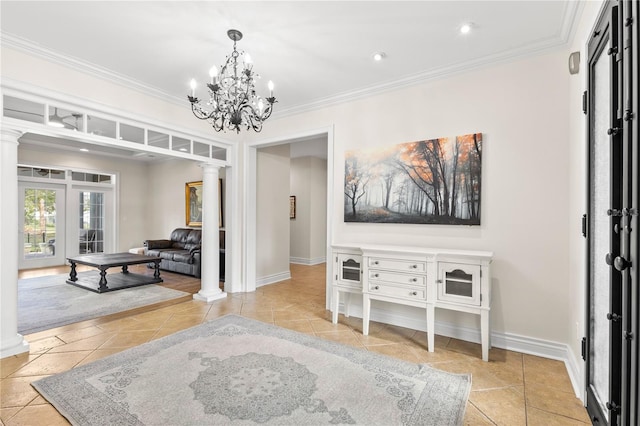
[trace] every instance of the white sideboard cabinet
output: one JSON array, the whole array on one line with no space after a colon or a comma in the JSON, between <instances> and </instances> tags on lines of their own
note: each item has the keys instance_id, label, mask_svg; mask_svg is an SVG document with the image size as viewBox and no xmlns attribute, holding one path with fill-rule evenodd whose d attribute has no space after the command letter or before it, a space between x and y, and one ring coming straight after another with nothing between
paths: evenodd
<instances>
[{"instance_id":1,"label":"white sideboard cabinet","mask_svg":"<svg viewBox=\"0 0 640 426\"><path fill-rule=\"evenodd\" d=\"M332 319L334 324L338 321L339 298L341 293L346 294L344 309L345 316L349 316L349 296L356 294L362 296L363 310L363 334L368 335L372 300L376 300L426 309L426 316L429 352L434 352L435 308L471 313L480 316L482 352L483 360L488 361L490 342L490 305L491 297L490 278L490 264L493 256L492 252L362 244L333 245Z\"/></svg>"}]
</instances>

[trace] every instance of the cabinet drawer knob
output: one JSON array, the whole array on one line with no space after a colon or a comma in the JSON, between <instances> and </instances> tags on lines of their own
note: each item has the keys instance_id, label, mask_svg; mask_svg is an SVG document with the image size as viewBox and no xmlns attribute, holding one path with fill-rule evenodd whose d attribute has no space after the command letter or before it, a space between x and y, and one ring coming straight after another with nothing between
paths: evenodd
<instances>
[{"instance_id":1,"label":"cabinet drawer knob","mask_svg":"<svg viewBox=\"0 0 640 426\"><path fill-rule=\"evenodd\" d=\"M410 295L417 296L417 292L415 291L414 291L410 293L412 294Z\"/></svg>"},{"instance_id":2,"label":"cabinet drawer knob","mask_svg":"<svg viewBox=\"0 0 640 426\"><path fill-rule=\"evenodd\" d=\"M441 279L437 279L436 281L437 283L441 283L444 281Z\"/></svg>"},{"instance_id":3,"label":"cabinet drawer knob","mask_svg":"<svg viewBox=\"0 0 640 426\"><path fill-rule=\"evenodd\" d=\"M373 290L374 289L375 290L379 290L379 286L374 286Z\"/></svg>"},{"instance_id":4,"label":"cabinet drawer knob","mask_svg":"<svg viewBox=\"0 0 640 426\"><path fill-rule=\"evenodd\" d=\"M417 264L414 264L412 265L411 266L412 269L417 269L418 265L417 267Z\"/></svg>"},{"instance_id":5,"label":"cabinet drawer knob","mask_svg":"<svg viewBox=\"0 0 640 426\"><path fill-rule=\"evenodd\" d=\"M373 263L374 265L378 265L380 263L378 261L374 261Z\"/></svg>"},{"instance_id":6,"label":"cabinet drawer knob","mask_svg":"<svg viewBox=\"0 0 640 426\"><path fill-rule=\"evenodd\" d=\"M376 278L380 277L379 276L379 274L375 273L373 276Z\"/></svg>"},{"instance_id":7,"label":"cabinet drawer knob","mask_svg":"<svg viewBox=\"0 0 640 426\"><path fill-rule=\"evenodd\" d=\"M416 282L419 280L416 278L412 278L411 280L412 282Z\"/></svg>"}]
</instances>

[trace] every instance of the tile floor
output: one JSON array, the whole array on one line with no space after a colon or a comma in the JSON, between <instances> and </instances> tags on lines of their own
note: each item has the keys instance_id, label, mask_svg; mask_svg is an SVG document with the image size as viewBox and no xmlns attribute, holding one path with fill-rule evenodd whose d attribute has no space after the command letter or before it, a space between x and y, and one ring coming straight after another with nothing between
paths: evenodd
<instances>
[{"instance_id":1,"label":"tile floor","mask_svg":"<svg viewBox=\"0 0 640 426\"><path fill-rule=\"evenodd\" d=\"M70 325L26 336L31 346L30 353L0 359L0 419L3 425L67 425L67 421L30 386L31 382L45 376L55 374L223 315L233 313L416 363L426 363L436 368L457 373L471 373L473 385L466 411L465 425L577 425L590 424L586 411L575 396L563 362L493 348L490 353L490 363L481 362L479 345L436 335L436 351L430 354L426 349L426 333L379 323L371 323L370 336L363 336L361 319L340 317L337 326L331 323L330 311L325 310L325 265L309 266L291 265L292 279L263 287L251 294L229 294L226 299L207 304L187 298L177 303L123 313ZM163 271L164 285L195 293L199 288L199 280ZM21 277L50 273L51 269L21 272ZM53 273L65 273L62 269Z\"/></svg>"}]
</instances>

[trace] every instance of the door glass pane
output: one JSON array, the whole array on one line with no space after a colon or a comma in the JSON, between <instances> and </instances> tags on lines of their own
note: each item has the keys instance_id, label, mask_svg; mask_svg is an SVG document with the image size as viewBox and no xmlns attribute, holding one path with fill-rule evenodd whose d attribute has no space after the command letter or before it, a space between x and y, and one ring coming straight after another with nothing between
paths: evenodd
<instances>
[{"instance_id":1,"label":"door glass pane","mask_svg":"<svg viewBox=\"0 0 640 426\"><path fill-rule=\"evenodd\" d=\"M78 235L79 254L92 253L102 253L104 250L104 238L105 208L104 204L105 200L104 193L98 192L83 191L79 193L79 219L80 227Z\"/></svg>"},{"instance_id":2,"label":"door glass pane","mask_svg":"<svg viewBox=\"0 0 640 426\"><path fill-rule=\"evenodd\" d=\"M353 259L348 259L342 262L342 279L352 281L360 281L360 263L359 263Z\"/></svg>"},{"instance_id":3,"label":"door glass pane","mask_svg":"<svg viewBox=\"0 0 640 426\"><path fill-rule=\"evenodd\" d=\"M591 317L590 330L591 334L590 355L590 385L604 413L608 416L608 411L605 406L609 393L609 322L606 316L609 311L610 301L610 268L605 262L605 256L610 250L610 219L606 213L610 206L611 165L609 137L606 132L609 127L610 93L610 72L606 54L601 53L593 69L594 89L593 121L591 151L591 186L590 190L592 227L590 256L591 274L590 280L591 284ZM606 52L610 46L608 44L601 52Z\"/></svg>"},{"instance_id":4,"label":"door glass pane","mask_svg":"<svg viewBox=\"0 0 640 426\"><path fill-rule=\"evenodd\" d=\"M445 273L445 290L446 294L467 297L471 298L473 295L472 275L466 273L459 269Z\"/></svg>"},{"instance_id":5,"label":"door glass pane","mask_svg":"<svg viewBox=\"0 0 640 426\"><path fill-rule=\"evenodd\" d=\"M56 221L56 191L52 190L32 188L25 188L24 193L24 233L23 250L24 259L30 259L46 257L51 257L55 255Z\"/></svg>"}]
</instances>

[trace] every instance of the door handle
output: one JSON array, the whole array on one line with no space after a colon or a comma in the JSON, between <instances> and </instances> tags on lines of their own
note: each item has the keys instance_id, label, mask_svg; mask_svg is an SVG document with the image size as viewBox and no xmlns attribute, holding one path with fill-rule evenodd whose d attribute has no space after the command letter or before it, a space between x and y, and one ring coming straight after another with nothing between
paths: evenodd
<instances>
[{"instance_id":1,"label":"door handle","mask_svg":"<svg viewBox=\"0 0 640 426\"><path fill-rule=\"evenodd\" d=\"M613 264L613 260L612 255L611 253L607 253L605 257L605 261L607 265L612 266Z\"/></svg>"},{"instance_id":2,"label":"door handle","mask_svg":"<svg viewBox=\"0 0 640 426\"><path fill-rule=\"evenodd\" d=\"M618 271L622 271L628 268L631 264L631 262L630 262L623 257L621 256L617 256L614 261L614 266Z\"/></svg>"}]
</instances>

